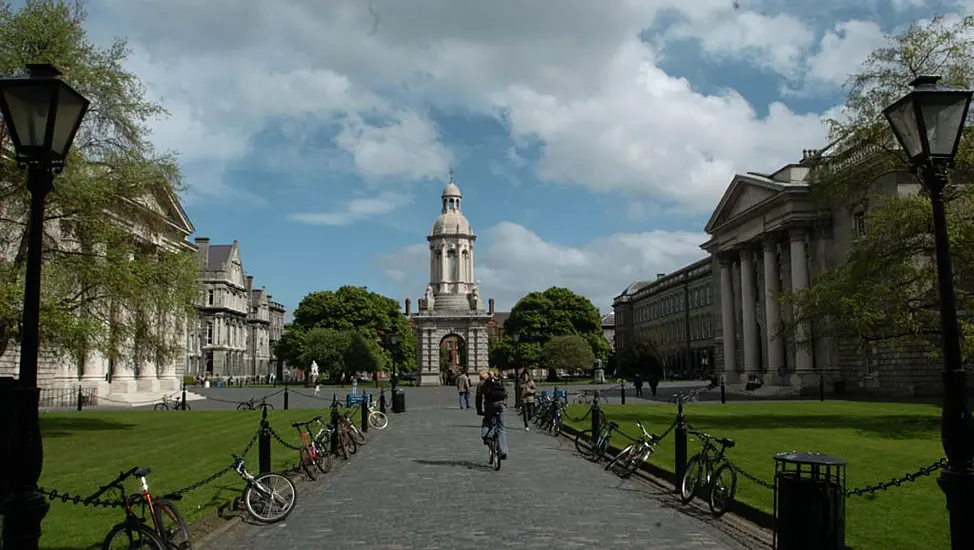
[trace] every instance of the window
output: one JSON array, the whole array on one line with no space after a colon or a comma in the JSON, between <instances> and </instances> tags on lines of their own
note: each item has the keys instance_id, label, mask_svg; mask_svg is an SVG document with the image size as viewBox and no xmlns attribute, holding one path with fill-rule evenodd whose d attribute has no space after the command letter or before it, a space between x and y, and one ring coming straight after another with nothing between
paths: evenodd
<instances>
[{"instance_id":1,"label":"window","mask_svg":"<svg viewBox=\"0 0 974 550\"><path fill-rule=\"evenodd\" d=\"M214 303L214 291L212 290L208 290L208 299L207 297L208 305L212 306Z\"/></svg>"},{"instance_id":2,"label":"window","mask_svg":"<svg viewBox=\"0 0 974 550\"><path fill-rule=\"evenodd\" d=\"M859 212L853 215L853 219L854 233L856 238L863 238L866 236L867 230L866 216L865 212Z\"/></svg>"},{"instance_id":3,"label":"window","mask_svg":"<svg viewBox=\"0 0 974 550\"><path fill-rule=\"evenodd\" d=\"M214 327L212 322L206 322L206 345L213 345L213 331Z\"/></svg>"}]
</instances>

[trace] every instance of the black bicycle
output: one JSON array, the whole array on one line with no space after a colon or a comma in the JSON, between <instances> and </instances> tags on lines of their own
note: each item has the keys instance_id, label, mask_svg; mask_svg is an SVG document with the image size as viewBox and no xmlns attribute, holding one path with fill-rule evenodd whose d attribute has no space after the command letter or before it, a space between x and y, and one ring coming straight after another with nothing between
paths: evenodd
<instances>
[{"instance_id":1,"label":"black bicycle","mask_svg":"<svg viewBox=\"0 0 974 550\"><path fill-rule=\"evenodd\" d=\"M170 494L160 497L155 497L150 493L146 479L150 472L149 468L134 468L120 474L117 478L84 500L86 504L96 499L113 488L119 492L125 516L124 520L112 528L104 540L102 546L103 550L119 548L150 550L191 550L191 545L188 527L173 502L181 499L180 495ZM133 476L139 478L142 491L139 493L127 494L123 482ZM135 513L135 508L141 508L141 516Z\"/></svg>"},{"instance_id":2,"label":"black bicycle","mask_svg":"<svg viewBox=\"0 0 974 550\"><path fill-rule=\"evenodd\" d=\"M489 459L488 464L493 466L495 471L501 470L500 442L499 419L499 414L490 414L488 435L487 436L487 444L489 455Z\"/></svg>"},{"instance_id":3,"label":"black bicycle","mask_svg":"<svg viewBox=\"0 0 974 550\"><path fill-rule=\"evenodd\" d=\"M162 410L192 410L189 404L184 402L180 399L174 399L172 396L164 395L161 402L156 404L153 409L157 411Z\"/></svg>"},{"instance_id":4,"label":"black bicycle","mask_svg":"<svg viewBox=\"0 0 974 550\"><path fill-rule=\"evenodd\" d=\"M240 403L237 407L238 411L263 409L274 410L274 406L266 401L264 398L258 399L252 398L248 400Z\"/></svg>"},{"instance_id":5,"label":"black bicycle","mask_svg":"<svg viewBox=\"0 0 974 550\"><path fill-rule=\"evenodd\" d=\"M698 431L688 430L687 434L696 436L703 442L703 449L688 460L681 482L681 501L687 505L701 489L705 491L712 514L718 517L727 511L735 496L737 483L737 471L724 455L726 449L735 446L733 440L717 437Z\"/></svg>"}]
</instances>

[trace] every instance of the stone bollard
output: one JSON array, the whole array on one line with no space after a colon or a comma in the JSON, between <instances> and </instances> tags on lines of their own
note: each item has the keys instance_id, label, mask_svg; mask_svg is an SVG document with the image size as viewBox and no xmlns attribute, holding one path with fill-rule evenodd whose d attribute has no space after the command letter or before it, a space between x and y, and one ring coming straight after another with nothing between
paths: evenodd
<instances>
[{"instance_id":1,"label":"stone bollard","mask_svg":"<svg viewBox=\"0 0 974 550\"><path fill-rule=\"evenodd\" d=\"M80 412L83 410L83 394L82 387L79 383L78 389L77 400L77 411Z\"/></svg>"},{"instance_id":2,"label":"stone bollard","mask_svg":"<svg viewBox=\"0 0 974 550\"><path fill-rule=\"evenodd\" d=\"M362 399L360 403L361 415L361 429L363 433L368 432L368 407L369 395L362 393Z\"/></svg>"},{"instance_id":3,"label":"stone bollard","mask_svg":"<svg viewBox=\"0 0 974 550\"><path fill-rule=\"evenodd\" d=\"M338 432L339 419L338 408L337 395L333 392L333 402L331 406L330 424L332 429L331 436L331 452L337 454L339 441Z\"/></svg>"},{"instance_id":4,"label":"stone bollard","mask_svg":"<svg viewBox=\"0 0 974 550\"><path fill-rule=\"evenodd\" d=\"M624 405L626 404L625 382L624 381L621 385L621 404Z\"/></svg>"},{"instance_id":5,"label":"stone bollard","mask_svg":"<svg viewBox=\"0 0 974 550\"><path fill-rule=\"evenodd\" d=\"M384 391L384 386L380 391L379 408L380 412L384 414L386 413L386 399Z\"/></svg>"},{"instance_id":6,"label":"stone bollard","mask_svg":"<svg viewBox=\"0 0 974 550\"><path fill-rule=\"evenodd\" d=\"M289 407L289 391L287 387L288 386L285 386L284 392L283 405L283 409L288 411Z\"/></svg>"},{"instance_id":7,"label":"stone bollard","mask_svg":"<svg viewBox=\"0 0 974 550\"><path fill-rule=\"evenodd\" d=\"M186 400L186 392L185 381L183 381L181 393L181 410L185 411L186 409L187 411Z\"/></svg>"},{"instance_id":8,"label":"stone bollard","mask_svg":"<svg viewBox=\"0 0 974 550\"><path fill-rule=\"evenodd\" d=\"M680 492L680 488L683 475L686 468L687 456L687 432L683 407L682 397L678 402L678 409L677 424L675 430L675 469L676 479L674 484L676 492Z\"/></svg>"},{"instance_id":9,"label":"stone bollard","mask_svg":"<svg viewBox=\"0 0 974 550\"><path fill-rule=\"evenodd\" d=\"M258 437L259 471L262 475L271 471L271 439L269 425L267 419L267 407L262 409L262 417L260 423L260 432Z\"/></svg>"}]
</instances>

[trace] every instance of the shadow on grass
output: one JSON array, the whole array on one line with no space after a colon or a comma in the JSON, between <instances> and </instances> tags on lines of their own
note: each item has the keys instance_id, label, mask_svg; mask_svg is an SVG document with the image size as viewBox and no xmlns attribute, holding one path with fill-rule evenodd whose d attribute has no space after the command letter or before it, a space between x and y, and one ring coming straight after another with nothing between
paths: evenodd
<instances>
[{"instance_id":1,"label":"shadow on grass","mask_svg":"<svg viewBox=\"0 0 974 550\"><path fill-rule=\"evenodd\" d=\"M491 468L489 465L466 460L432 460L414 459L413 462L424 465L446 466L461 467L472 470L487 470Z\"/></svg>"},{"instance_id":2,"label":"shadow on grass","mask_svg":"<svg viewBox=\"0 0 974 550\"><path fill-rule=\"evenodd\" d=\"M42 414L40 422L42 437L53 438L70 436L82 432L131 430L135 428L136 424L125 423L91 417L71 416L46 417Z\"/></svg>"}]
</instances>

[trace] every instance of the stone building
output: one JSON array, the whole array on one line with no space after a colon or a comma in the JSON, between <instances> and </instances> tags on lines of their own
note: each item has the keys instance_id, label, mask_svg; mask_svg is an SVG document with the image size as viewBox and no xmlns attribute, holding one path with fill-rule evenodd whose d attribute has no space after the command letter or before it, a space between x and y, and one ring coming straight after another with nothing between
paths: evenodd
<instances>
[{"instance_id":1,"label":"stone building","mask_svg":"<svg viewBox=\"0 0 974 550\"><path fill-rule=\"evenodd\" d=\"M604 337L609 344L610 349L615 349L615 324L614 320L615 316L615 312L610 312L601 317L600 321L603 334Z\"/></svg>"},{"instance_id":2,"label":"stone building","mask_svg":"<svg viewBox=\"0 0 974 550\"><path fill-rule=\"evenodd\" d=\"M211 245L208 238L198 237L195 241L200 262L200 278L204 288L202 301L198 308L199 316L193 340L196 345L189 361L191 373L214 377L245 376L264 376L270 373L272 325L278 340L283 329L283 305L273 305L265 288L254 289L253 276L247 275L243 267L238 242L227 245Z\"/></svg>"},{"instance_id":3,"label":"stone building","mask_svg":"<svg viewBox=\"0 0 974 550\"><path fill-rule=\"evenodd\" d=\"M284 331L286 309L284 305L273 301L271 295L268 295L270 324L269 325L269 338L270 362L272 366L272 370L280 380L283 376L283 364L278 364L279 362L275 352L275 346L282 336Z\"/></svg>"},{"instance_id":4,"label":"stone building","mask_svg":"<svg viewBox=\"0 0 974 550\"><path fill-rule=\"evenodd\" d=\"M791 311L774 296L809 287L817 274L840 265L846 253L865 232L867 203L855 205L836 204L826 207L813 200L809 192L814 182L813 166L828 159L828 151L805 151L801 162L789 164L770 174L751 172L734 176L705 227L710 239L701 246L711 256L676 273L707 264L713 275L708 275L703 307L713 307L712 326L703 325L704 338L709 340L711 363L730 385L745 382L750 375L759 375L767 385L789 386L799 393L817 392L821 377L829 391L842 389L913 395L939 391L939 369L925 353L900 347L871 345L864 348L856 338L844 339L814 335L815 327L799 326L793 334L782 334L779 323L790 319ZM625 346L628 337L657 314L637 311L643 295L653 292L655 282L640 281L627 288L615 301L617 351ZM915 194L920 186L910 172L886 172L875 175L870 190L874 195ZM667 323L659 334L665 343L685 332L693 334L692 317L682 316L675 327ZM663 309L673 315L675 304Z\"/></svg>"},{"instance_id":5,"label":"stone building","mask_svg":"<svg viewBox=\"0 0 974 550\"><path fill-rule=\"evenodd\" d=\"M461 365L461 370L476 370L488 367L488 327L492 314L484 310L477 286L474 267L474 244L476 237L462 210L462 195L451 173L450 180L441 194L441 213L435 221L427 238L430 252L430 277L424 297L418 299L418 311L413 315L407 300L406 313L416 334L417 380L420 385L439 385L444 381L440 369L440 350L445 347L451 364ZM459 355L461 346L464 351L465 366Z\"/></svg>"},{"instance_id":6,"label":"stone building","mask_svg":"<svg viewBox=\"0 0 974 550\"><path fill-rule=\"evenodd\" d=\"M648 334L659 346L668 376L678 378L696 377L712 368L715 350L714 339L715 316L713 272L711 258L705 258L669 274L659 273L654 281L639 281L614 299L614 319L625 319L616 322L615 349L619 353L635 334Z\"/></svg>"}]
</instances>

